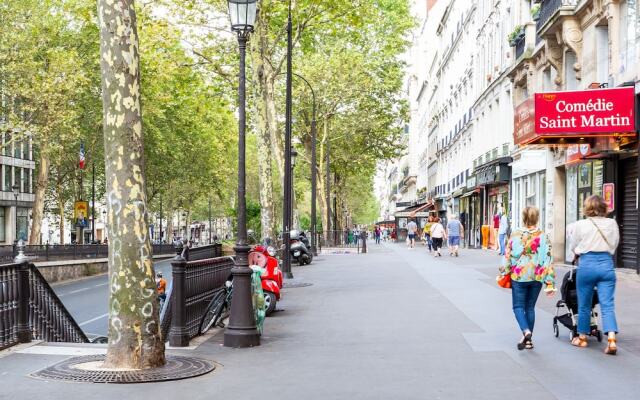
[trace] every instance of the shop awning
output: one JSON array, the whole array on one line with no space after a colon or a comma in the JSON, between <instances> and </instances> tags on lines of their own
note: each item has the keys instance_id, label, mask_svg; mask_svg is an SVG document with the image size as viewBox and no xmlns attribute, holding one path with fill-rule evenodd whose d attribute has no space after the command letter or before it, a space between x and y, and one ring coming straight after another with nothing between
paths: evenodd
<instances>
[{"instance_id":1,"label":"shop awning","mask_svg":"<svg viewBox=\"0 0 640 400\"><path fill-rule=\"evenodd\" d=\"M416 217L419 212L430 209L435 208L435 205L432 203L428 203L430 202L423 204L422 206L413 211L410 215L410 217Z\"/></svg>"},{"instance_id":2,"label":"shop awning","mask_svg":"<svg viewBox=\"0 0 640 400\"><path fill-rule=\"evenodd\" d=\"M477 188L473 190L465 193L461 196L461 198L465 198L474 195L472 194L480 193L481 189L479 188Z\"/></svg>"},{"instance_id":3,"label":"shop awning","mask_svg":"<svg viewBox=\"0 0 640 400\"><path fill-rule=\"evenodd\" d=\"M408 217L412 218L417 217L424 217L428 216L428 208L435 208L435 204L431 201L423 204L418 204L407 208L401 211L395 212L395 217Z\"/></svg>"}]
</instances>

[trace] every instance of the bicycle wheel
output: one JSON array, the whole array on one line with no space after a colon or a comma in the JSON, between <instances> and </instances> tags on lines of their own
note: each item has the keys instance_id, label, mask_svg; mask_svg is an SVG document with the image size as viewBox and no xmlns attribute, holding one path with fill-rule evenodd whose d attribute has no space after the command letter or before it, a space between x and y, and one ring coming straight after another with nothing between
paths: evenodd
<instances>
[{"instance_id":1,"label":"bicycle wheel","mask_svg":"<svg viewBox=\"0 0 640 400\"><path fill-rule=\"evenodd\" d=\"M199 330L200 334L206 333L210 328L216 324L219 319L225 304L226 300L226 294L224 290L216 295L214 297L209 304L205 313L202 318L200 323Z\"/></svg>"}]
</instances>

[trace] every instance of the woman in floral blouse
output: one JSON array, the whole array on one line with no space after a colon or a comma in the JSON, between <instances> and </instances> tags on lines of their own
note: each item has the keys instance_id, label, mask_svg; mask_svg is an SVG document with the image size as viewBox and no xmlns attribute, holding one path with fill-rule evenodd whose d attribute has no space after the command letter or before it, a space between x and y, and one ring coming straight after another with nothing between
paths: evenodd
<instances>
[{"instance_id":1,"label":"woman in floral blouse","mask_svg":"<svg viewBox=\"0 0 640 400\"><path fill-rule=\"evenodd\" d=\"M519 228L514 231L507 245L503 266L501 270L502 275L510 274L512 282L512 301L514 314L523 335L517 346L518 350L533 349L532 336L535 320L535 305L543 284L546 286L545 291L549 296L553 296L555 289L555 276L552 264L551 247L548 237L537 227L540 212L534 207L527 207L522 211L523 228Z\"/></svg>"}]
</instances>

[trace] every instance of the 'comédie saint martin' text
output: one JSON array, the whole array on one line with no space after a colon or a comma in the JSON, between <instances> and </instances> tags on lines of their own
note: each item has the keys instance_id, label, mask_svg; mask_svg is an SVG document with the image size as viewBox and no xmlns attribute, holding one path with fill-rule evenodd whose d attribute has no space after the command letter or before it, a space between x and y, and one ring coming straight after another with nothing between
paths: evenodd
<instances>
[{"instance_id":1,"label":"'com\u00e9die saint martin' text","mask_svg":"<svg viewBox=\"0 0 640 400\"><path fill-rule=\"evenodd\" d=\"M544 117L540 117L540 127L546 129L569 128L609 127L628 126L631 122L629 117L620 116L620 113L613 116L603 117L597 117L594 115L588 115L590 116L583 115L578 118L574 116L565 118L558 116L556 118ZM577 124L579 120L580 125Z\"/></svg>"}]
</instances>

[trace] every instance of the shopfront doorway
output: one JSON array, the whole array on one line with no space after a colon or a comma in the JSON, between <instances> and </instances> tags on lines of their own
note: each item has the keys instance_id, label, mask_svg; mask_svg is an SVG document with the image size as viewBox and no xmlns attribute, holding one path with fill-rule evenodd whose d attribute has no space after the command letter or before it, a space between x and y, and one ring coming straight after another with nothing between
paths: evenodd
<instances>
[{"instance_id":1,"label":"shopfront doorway","mask_svg":"<svg viewBox=\"0 0 640 400\"><path fill-rule=\"evenodd\" d=\"M618 266L628 268L636 268L637 260L638 234L638 202L637 198L638 184L637 156L619 161L619 173L620 199L618 203L620 208L618 219L620 230L620 244L618 248Z\"/></svg>"}]
</instances>

